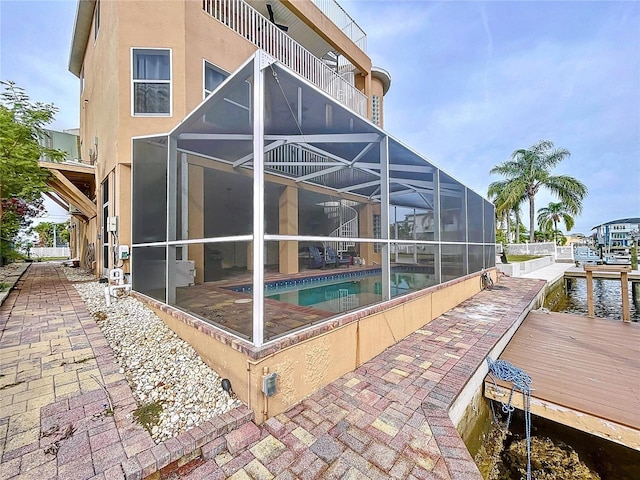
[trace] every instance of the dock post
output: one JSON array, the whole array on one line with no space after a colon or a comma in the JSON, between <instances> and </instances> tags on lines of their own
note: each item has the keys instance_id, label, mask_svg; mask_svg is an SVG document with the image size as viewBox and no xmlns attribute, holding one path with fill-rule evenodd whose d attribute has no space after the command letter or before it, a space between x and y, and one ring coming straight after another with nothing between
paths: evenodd
<instances>
[{"instance_id":1,"label":"dock post","mask_svg":"<svg viewBox=\"0 0 640 480\"><path fill-rule=\"evenodd\" d=\"M593 293L593 271L602 272L619 272L621 281L622 305L622 318L624 322L630 322L630 311L628 293L628 275L631 270L631 266L627 265L613 266L602 266L584 265L584 269L586 273L587 287L587 294L588 316L593 318L595 315Z\"/></svg>"},{"instance_id":2,"label":"dock post","mask_svg":"<svg viewBox=\"0 0 640 480\"><path fill-rule=\"evenodd\" d=\"M626 271L621 271L621 282L622 304L622 317L624 322L630 322L630 310L628 292L628 275Z\"/></svg>"},{"instance_id":3,"label":"dock post","mask_svg":"<svg viewBox=\"0 0 640 480\"><path fill-rule=\"evenodd\" d=\"M587 294L588 316L593 318L595 315L594 303L593 294L593 273L590 269L586 271Z\"/></svg>"}]
</instances>

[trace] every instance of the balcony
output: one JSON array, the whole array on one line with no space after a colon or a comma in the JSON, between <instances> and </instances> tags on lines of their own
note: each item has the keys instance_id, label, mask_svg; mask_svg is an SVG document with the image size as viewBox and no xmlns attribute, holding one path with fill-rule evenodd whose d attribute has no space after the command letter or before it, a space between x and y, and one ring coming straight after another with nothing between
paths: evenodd
<instances>
[{"instance_id":1,"label":"balcony","mask_svg":"<svg viewBox=\"0 0 640 480\"><path fill-rule=\"evenodd\" d=\"M334 0L310 0L326 16L362 50L365 52L367 47L366 40L366 34L341 6Z\"/></svg>"},{"instance_id":2,"label":"balcony","mask_svg":"<svg viewBox=\"0 0 640 480\"><path fill-rule=\"evenodd\" d=\"M337 72L296 41L275 24L265 17L243 0L203 0L203 10L208 14L263 50L356 113L366 117L367 109L366 96L354 86L352 72Z\"/></svg>"}]
</instances>

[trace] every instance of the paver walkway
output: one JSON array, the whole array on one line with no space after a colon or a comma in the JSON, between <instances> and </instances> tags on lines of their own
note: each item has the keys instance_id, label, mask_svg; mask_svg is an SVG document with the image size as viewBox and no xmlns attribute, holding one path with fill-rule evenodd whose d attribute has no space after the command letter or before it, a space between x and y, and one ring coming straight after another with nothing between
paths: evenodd
<instances>
[{"instance_id":1,"label":"paver walkway","mask_svg":"<svg viewBox=\"0 0 640 480\"><path fill-rule=\"evenodd\" d=\"M17 284L17 291L12 292L0 309L0 478L75 479L102 478L122 474L121 462L154 444L151 438L130 416L135 404L131 391L113 358L111 349L74 288L58 267L51 264L33 264ZM109 401L101 384L108 388L113 403L119 405L113 415L108 410Z\"/></svg>"},{"instance_id":2,"label":"paver walkway","mask_svg":"<svg viewBox=\"0 0 640 480\"><path fill-rule=\"evenodd\" d=\"M448 416L449 407L490 351L512 325L522 319L545 284L539 280L504 278L492 291L485 290L434 320L351 373L345 375L286 412L268 420L259 431L253 431L250 423L242 428L247 436L255 435L257 440L246 448L237 448L235 437L227 436L227 450L203 452L210 460L192 472L188 479L270 479L317 479L466 479L481 480L481 475ZM220 441L220 450L226 446Z\"/></svg>"},{"instance_id":3,"label":"paver walkway","mask_svg":"<svg viewBox=\"0 0 640 480\"><path fill-rule=\"evenodd\" d=\"M270 419L260 428L249 422L221 437L204 424L177 438L175 452L170 442L154 447L150 437L129 415L135 406L131 392L100 330L75 291L56 266L33 265L0 309L0 478L82 479L141 478L143 471L151 473L186 451L180 444L200 448L204 462L195 463L185 479L353 478L399 478L480 479L479 473L447 414L450 405L491 349L512 325L522 318L545 283L539 280L504 278L495 289L481 293L438 318L351 373L345 375L281 415ZM117 407L113 416L107 410L108 398L100 384L105 385ZM207 442L195 435L207 431Z\"/></svg>"}]
</instances>

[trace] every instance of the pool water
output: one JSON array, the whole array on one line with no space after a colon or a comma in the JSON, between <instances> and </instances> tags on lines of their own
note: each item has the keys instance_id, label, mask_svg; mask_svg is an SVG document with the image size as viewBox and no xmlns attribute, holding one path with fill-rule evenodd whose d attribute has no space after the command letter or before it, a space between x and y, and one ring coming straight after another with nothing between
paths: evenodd
<instances>
[{"instance_id":1,"label":"pool water","mask_svg":"<svg viewBox=\"0 0 640 480\"><path fill-rule=\"evenodd\" d=\"M375 271L370 274L356 277L349 279L328 277L312 284L294 284L268 289L265 298L283 302L294 305L309 307L333 313L345 312L378 302L382 301L382 281L380 273ZM433 274L420 272L400 271L394 271L391 275L391 296L395 297L426 288L435 284L435 278Z\"/></svg>"}]
</instances>

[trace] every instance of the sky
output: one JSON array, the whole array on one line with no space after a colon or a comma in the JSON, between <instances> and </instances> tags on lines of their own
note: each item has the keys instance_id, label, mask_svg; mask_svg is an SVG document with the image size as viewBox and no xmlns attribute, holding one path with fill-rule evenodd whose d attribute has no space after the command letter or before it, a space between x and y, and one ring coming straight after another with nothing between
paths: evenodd
<instances>
[{"instance_id":1,"label":"sky","mask_svg":"<svg viewBox=\"0 0 640 480\"><path fill-rule=\"evenodd\" d=\"M384 100L384 129L447 172L485 197L489 183L502 178L488 174L492 167L509 159L514 150L528 147L544 139L572 153L552 173L574 176L589 188L582 215L577 216L573 232L589 234L593 226L623 217L640 217L640 1L450 1L341 0L341 4L367 34L368 53L374 64L391 72L391 88ZM76 6L75 0L63 0L47 2L0 0L0 79L12 80L24 88L34 101L53 102L60 110L52 128L60 130L79 126L79 80L67 70ZM558 200L545 191L536 196L536 210ZM56 216L63 212L57 207L51 209ZM528 207L523 208L523 218L528 219Z\"/></svg>"}]
</instances>

